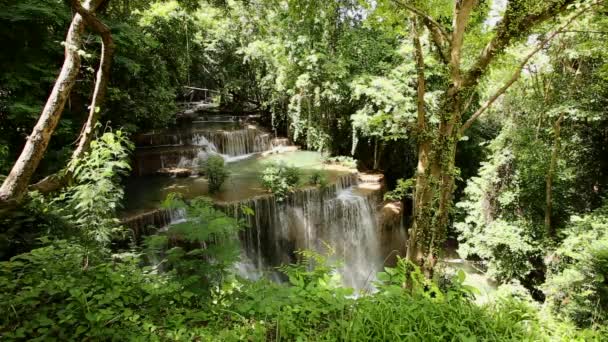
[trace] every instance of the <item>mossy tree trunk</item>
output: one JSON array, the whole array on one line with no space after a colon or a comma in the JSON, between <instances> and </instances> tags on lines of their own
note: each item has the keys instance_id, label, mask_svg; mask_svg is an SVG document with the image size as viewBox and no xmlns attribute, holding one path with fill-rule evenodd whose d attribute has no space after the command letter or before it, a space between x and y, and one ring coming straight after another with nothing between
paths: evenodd
<instances>
[{"instance_id":1,"label":"mossy tree trunk","mask_svg":"<svg viewBox=\"0 0 608 342\"><path fill-rule=\"evenodd\" d=\"M437 255L445 239L451 211L453 207L453 195L457 171L456 164L456 152L457 144L468 128L520 77L522 70L532 57L576 18L601 2L600 0L580 9L562 26L547 36L521 61L505 84L482 105L465 122L463 119L481 80L486 74L490 64L517 40L524 39L533 27L566 11L575 0L549 0L543 9L532 12L523 11L520 1L509 1L502 20L495 26L493 37L482 50L470 69L464 71L461 66L461 53L467 25L477 4L477 0L465 0L455 1L452 26L445 27L422 10L402 1L395 0L403 7L410 11L415 17L413 26L414 48L418 73L418 125L417 129L418 145L418 163L414 196L414 221L409 235L407 259L423 267L426 275L431 276L437 260ZM449 82L439 110L440 123L436 125L430 125L427 120L424 99L425 90L424 75L424 62L415 20L420 21L429 32L429 36L439 61L447 67Z\"/></svg>"}]
</instances>

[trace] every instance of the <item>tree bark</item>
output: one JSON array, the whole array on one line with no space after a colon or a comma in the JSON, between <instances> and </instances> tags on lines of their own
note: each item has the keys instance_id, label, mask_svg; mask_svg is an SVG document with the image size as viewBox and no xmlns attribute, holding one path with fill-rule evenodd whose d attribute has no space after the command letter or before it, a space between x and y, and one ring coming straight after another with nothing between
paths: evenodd
<instances>
[{"instance_id":1,"label":"tree bark","mask_svg":"<svg viewBox=\"0 0 608 342\"><path fill-rule=\"evenodd\" d=\"M431 138L427 134L428 127L427 126L425 102L426 85L425 78L424 58L419 36L417 18L413 16L412 21L412 29L414 49L417 73L417 115L418 145L418 161L416 175L416 184L414 192L414 200L413 211L414 221L412 226L409 231L406 258L413 263L418 265L422 265L422 256L420 252L421 237L421 232L427 228L425 226L430 216L430 202L432 198L432 192L430 188L430 167Z\"/></svg>"},{"instance_id":2,"label":"tree bark","mask_svg":"<svg viewBox=\"0 0 608 342\"><path fill-rule=\"evenodd\" d=\"M45 153L53 133L59 121L70 93L76 81L81 61L79 53L82 43L82 34L84 30L84 18L76 13L69 28L65 43L65 59L60 73L38 121L28 139L18 159L0 188L0 207L15 205L22 201L30 181ZM101 0L88 0L85 5L90 10L96 9Z\"/></svg>"},{"instance_id":3,"label":"tree bark","mask_svg":"<svg viewBox=\"0 0 608 342\"><path fill-rule=\"evenodd\" d=\"M99 116L100 111L99 107L105 98L111 70L112 61L115 49L115 45L111 35L110 29L91 13L80 6L78 0L72 0L73 6L79 14L83 16L87 24L92 30L100 35L102 40L102 47L100 59L100 65L96 77L95 86L89 110L89 114L86 122L83 128L78 145L72 155L72 159L76 159L80 158L88 151Z\"/></svg>"},{"instance_id":4,"label":"tree bark","mask_svg":"<svg viewBox=\"0 0 608 342\"><path fill-rule=\"evenodd\" d=\"M552 215L553 180L556 169L559 156L559 152L561 148L561 125L564 119L564 113L562 112L554 124L554 140L549 169L546 176L546 202L544 223L547 236L552 239L555 237L555 231L552 225L551 215Z\"/></svg>"},{"instance_id":5,"label":"tree bark","mask_svg":"<svg viewBox=\"0 0 608 342\"><path fill-rule=\"evenodd\" d=\"M115 49L115 45L109 28L90 12L83 8L77 0L72 0L72 6L84 19L86 23L92 30L100 35L102 40L102 46L100 60L100 65L97 74L87 120L83 126L76 149L73 152L71 159L76 160L83 157L86 152L88 152L100 114L100 106L104 99L109 81L112 61ZM72 177L71 172L68 170L61 173L48 176L29 188L45 193L56 191L64 187L70 182Z\"/></svg>"}]
</instances>

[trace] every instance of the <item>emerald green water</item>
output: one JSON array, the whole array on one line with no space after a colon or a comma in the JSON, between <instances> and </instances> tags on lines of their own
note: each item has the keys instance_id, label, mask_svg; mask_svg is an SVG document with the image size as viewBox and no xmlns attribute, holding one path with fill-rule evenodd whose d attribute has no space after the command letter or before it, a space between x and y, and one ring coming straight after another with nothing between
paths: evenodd
<instances>
[{"instance_id":1,"label":"emerald green water","mask_svg":"<svg viewBox=\"0 0 608 342\"><path fill-rule=\"evenodd\" d=\"M223 185L219 193L209 196L206 178L200 177L174 178L164 176L133 177L127 181L125 193L125 215L132 214L152 209L158 208L169 193L180 193L186 198L193 198L199 196L208 196L218 202L233 202L253 197L267 193L261 186L261 173L269 163L276 162L298 167L302 171L301 184L305 185L312 173L316 170L321 170L326 174L328 181L333 182L340 176L348 173L348 171L340 171L327 168L322 161L322 155L316 152L304 151L296 151L264 156L260 155L254 155L242 160L229 163L227 165L230 172L230 176Z\"/></svg>"}]
</instances>

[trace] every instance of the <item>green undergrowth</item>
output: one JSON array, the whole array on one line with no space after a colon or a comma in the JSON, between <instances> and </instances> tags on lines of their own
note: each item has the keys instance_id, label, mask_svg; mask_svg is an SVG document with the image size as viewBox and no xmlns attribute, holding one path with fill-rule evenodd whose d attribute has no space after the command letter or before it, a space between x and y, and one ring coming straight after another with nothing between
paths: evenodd
<instances>
[{"instance_id":1,"label":"green undergrowth","mask_svg":"<svg viewBox=\"0 0 608 342\"><path fill-rule=\"evenodd\" d=\"M465 277L462 273L440 288L433 282L424 279L404 261L378 275L377 292L354 298L352 290L341 287L339 278L321 256L311 252L301 252L299 264L281 267L290 281L284 285L264 280L250 282L228 274L207 281L216 285L203 288L190 286L197 279L183 276L178 267L162 270L163 259L152 266L144 264L143 259L137 251L112 255L90 250L73 241L59 240L0 264L0 310L4 313L0 319L0 335L3 341L18 340L51 341L55 340L226 341L484 341L602 340L608 336L598 331L573 329L565 323L547 323L532 303L513 297L503 297L486 306L476 306L472 300L472 289L461 284ZM188 254L188 262L192 263L193 255Z\"/></svg>"}]
</instances>

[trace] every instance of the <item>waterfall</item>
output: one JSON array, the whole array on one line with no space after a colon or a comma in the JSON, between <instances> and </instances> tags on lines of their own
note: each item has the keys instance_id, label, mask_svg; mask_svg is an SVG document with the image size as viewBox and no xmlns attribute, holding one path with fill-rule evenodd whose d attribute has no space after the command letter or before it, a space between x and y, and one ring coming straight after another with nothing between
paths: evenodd
<instances>
[{"instance_id":1,"label":"waterfall","mask_svg":"<svg viewBox=\"0 0 608 342\"><path fill-rule=\"evenodd\" d=\"M273 139L270 134L252 125L238 129L229 130L219 129L202 129L173 134L169 133L153 133L141 135L135 139L138 145L135 155L135 173L140 176L154 174L160 169L183 168L196 170L199 166L199 162L205 159L210 155L221 155L228 162L232 162L247 158L254 154L272 150L290 143L285 139Z\"/></svg>"},{"instance_id":2,"label":"waterfall","mask_svg":"<svg viewBox=\"0 0 608 342\"><path fill-rule=\"evenodd\" d=\"M186 211L183 209L157 209L154 210L132 215L123 219L121 223L126 227L130 228L136 241L140 241L143 236L146 236L156 232L166 230L170 225L185 222L186 218Z\"/></svg>"},{"instance_id":3,"label":"waterfall","mask_svg":"<svg viewBox=\"0 0 608 342\"><path fill-rule=\"evenodd\" d=\"M195 139L199 139L204 138L207 143L211 143L215 147L215 151L221 154L233 157L266 151L271 149L271 138L270 134L261 131L254 127L248 127L244 129L228 131L224 130L212 131L204 131L195 135Z\"/></svg>"},{"instance_id":4,"label":"waterfall","mask_svg":"<svg viewBox=\"0 0 608 342\"><path fill-rule=\"evenodd\" d=\"M369 286L375 275L380 269L383 260L379 238L378 225L375 206L365 197L355 193L352 187L340 192L337 197L324 206L324 220L330 224L327 242L336 249L337 255L344 263L340 270L345 285L355 288L361 289Z\"/></svg>"},{"instance_id":5,"label":"waterfall","mask_svg":"<svg viewBox=\"0 0 608 342\"><path fill-rule=\"evenodd\" d=\"M138 176L160 174L181 177L196 175L200 161L212 155L221 155L227 163L245 158L257 153L263 153L259 160L252 160L253 167L243 166L244 172L231 188L239 196L216 196L216 201L246 198L237 202L216 202L216 206L247 223L248 227L239 233L242 249L242 258L234 267L237 273L255 280L265 274L271 278L280 279L274 267L298 261L297 250L312 250L325 255L333 251L329 257L331 261L340 261L337 271L341 274L344 284L359 290L370 289L373 278L391 252L405 247L404 232L400 218L402 208L383 207L379 211L379 206L382 201L382 176L345 174L324 188L308 187L294 191L280 202L271 194L265 194L256 182L258 163L275 153L298 151L286 138L275 138L269 133L255 126L244 123L242 118L221 115L199 117L200 121L191 121L186 128L142 134L134 138L137 146L135 154L134 173ZM137 239L184 220L186 213L159 209L150 209L145 212L139 211L134 214L125 215L124 224L132 228ZM174 182L190 196L206 194L198 181L188 179ZM247 217L242 214L242 205L251 208L255 214ZM152 187L167 186L165 180L156 184L157 178L150 176ZM341 170L327 170L333 179ZM136 185L137 197L142 189ZM165 189L150 189L162 193Z\"/></svg>"},{"instance_id":6,"label":"waterfall","mask_svg":"<svg viewBox=\"0 0 608 342\"><path fill-rule=\"evenodd\" d=\"M342 262L342 266L338 269L345 285L358 289L368 288L375 274L383 265L383 251L380 244L380 231L378 221L376 197L358 193L356 177L349 175L340 178L336 184L325 189L311 188L299 190L293 193L282 203L277 203L273 195L263 196L241 202L225 205L226 210L239 217L239 209L243 204L254 210L255 215L246 218L249 226L240 236L245 257L238 268L241 275L257 277L260 271L268 270L275 266L296 262L295 251L304 249L313 250L327 255L329 245L334 253L329 259Z\"/></svg>"}]
</instances>

